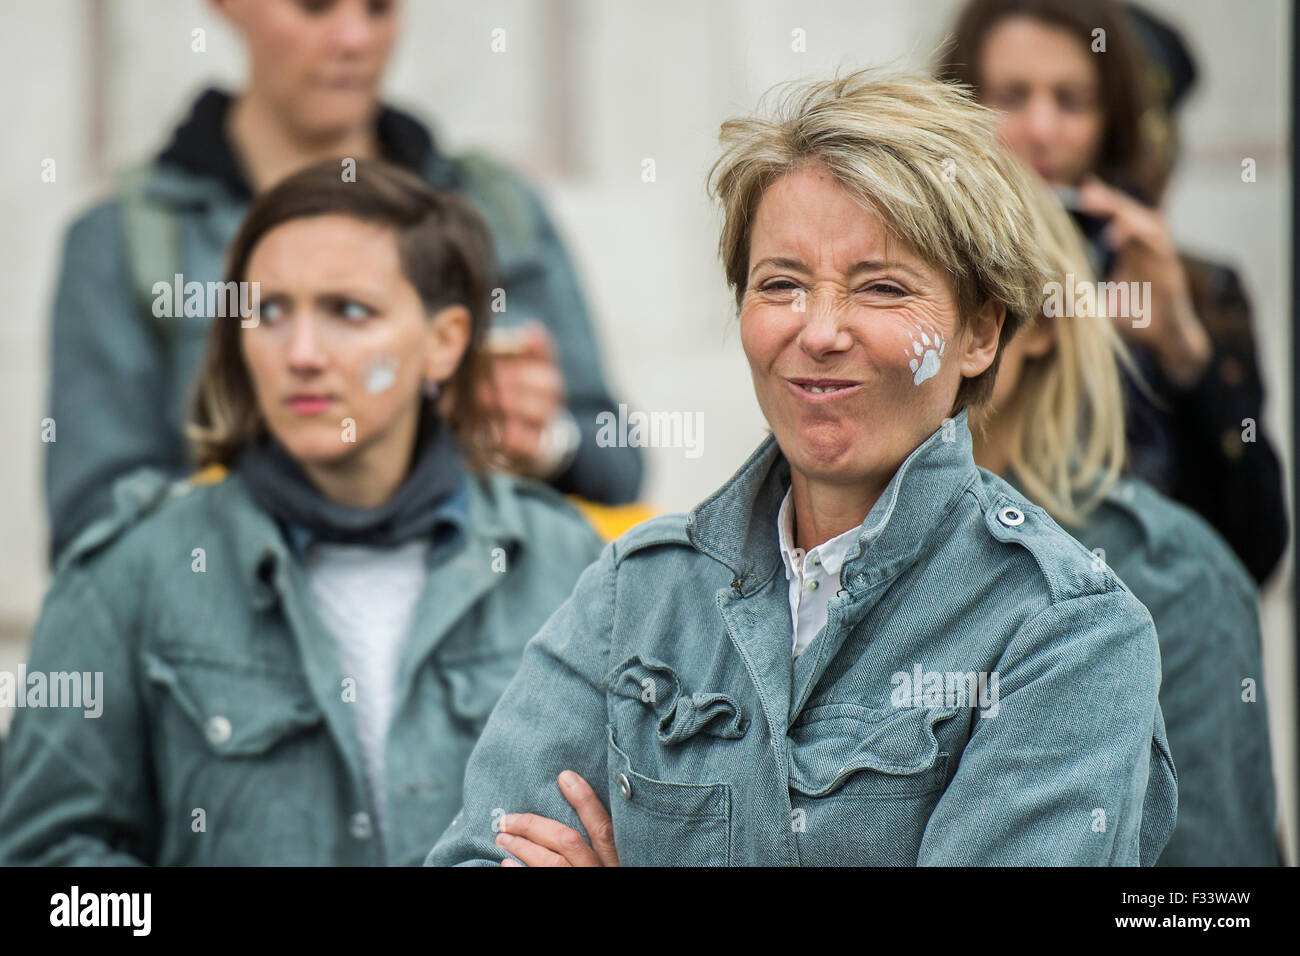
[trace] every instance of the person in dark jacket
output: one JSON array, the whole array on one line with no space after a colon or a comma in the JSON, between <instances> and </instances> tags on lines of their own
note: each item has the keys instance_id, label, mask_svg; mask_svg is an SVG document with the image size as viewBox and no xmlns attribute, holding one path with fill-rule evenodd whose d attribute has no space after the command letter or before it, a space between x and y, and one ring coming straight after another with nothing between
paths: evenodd
<instances>
[{"instance_id":1,"label":"person in dark jacket","mask_svg":"<svg viewBox=\"0 0 1300 956\"><path fill-rule=\"evenodd\" d=\"M1150 300L1112 316L1136 361L1125 382L1129 446L1133 473L1201 514L1230 545L1258 583L1266 581L1281 559L1289 535L1280 462L1262 426L1263 393L1247 297L1233 268L1179 252L1158 209L1174 160L1171 112L1195 76L1190 56L1172 31L1146 13L1108 0L971 0L957 19L954 41L937 70L941 77L973 87L983 103L1001 110L1000 134L1042 177L1059 188L1087 238L1094 270L1110 282L1150 282Z\"/></svg>"},{"instance_id":2,"label":"person in dark jacket","mask_svg":"<svg viewBox=\"0 0 1300 956\"><path fill-rule=\"evenodd\" d=\"M378 102L379 85L396 31L397 4L344 0L306 5L287 0L213 0L246 40L252 80L238 95L207 89L154 161L123 174L117 195L82 215L68 230L53 312L49 403L58 433L46 449L45 483L52 558L93 518L107 512L113 479L144 465L181 477L190 469L183 432L187 390L200 359L210 316L203 306L168 315L162 300L182 299L188 283L219 279L226 250L252 198L280 179L316 160L333 156L345 180L355 159L378 156L415 172L435 187L462 195L478 206L493 232L503 276L491 319L504 331L488 341L495 354L493 384L483 397L494 403L503 452L517 473L549 481L557 490L609 505L636 499L643 473L639 448L597 446L597 415L618 408L610 394L582 292L563 244L535 192L511 172L482 154L447 155L414 117Z\"/></svg>"},{"instance_id":3,"label":"person in dark jacket","mask_svg":"<svg viewBox=\"0 0 1300 956\"><path fill-rule=\"evenodd\" d=\"M367 865L418 864L460 806L464 763L530 639L600 552L600 541L571 503L542 483L493 470L478 394L493 274L489 232L470 205L389 164L359 160L355 182L341 182L331 160L297 173L259 197L234 243L228 281L258 283L259 301L251 315L213 320L190 424L200 474L175 483L157 469L139 469L115 484L112 512L93 522L65 548L40 616L0 779L0 864ZM47 674L59 696L29 693Z\"/></svg>"}]
</instances>

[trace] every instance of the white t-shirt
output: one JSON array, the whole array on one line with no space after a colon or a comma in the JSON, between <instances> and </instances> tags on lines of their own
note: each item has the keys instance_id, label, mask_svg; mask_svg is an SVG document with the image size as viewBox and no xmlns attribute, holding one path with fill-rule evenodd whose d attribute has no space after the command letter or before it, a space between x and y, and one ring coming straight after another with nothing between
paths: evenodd
<instances>
[{"instance_id":1,"label":"white t-shirt","mask_svg":"<svg viewBox=\"0 0 1300 956\"><path fill-rule=\"evenodd\" d=\"M305 576L321 621L333 637L338 648L343 677L355 679L354 713L368 781L381 830L386 808L385 767L386 740L392 716L398 671L417 601L421 595L429 574L426 562L430 541L424 539L389 548L318 541L307 547L304 562Z\"/></svg>"}]
</instances>

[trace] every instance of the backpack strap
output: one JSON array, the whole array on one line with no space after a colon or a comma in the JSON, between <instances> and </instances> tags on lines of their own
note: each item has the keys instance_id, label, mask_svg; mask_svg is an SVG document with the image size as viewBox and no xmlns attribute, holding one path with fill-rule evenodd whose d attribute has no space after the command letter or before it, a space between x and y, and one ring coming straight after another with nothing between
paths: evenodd
<instances>
[{"instance_id":1,"label":"backpack strap","mask_svg":"<svg viewBox=\"0 0 1300 956\"><path fill-rule=\"evenodd\" d=\"M532 245L541 231L541 221L536 211L535 201L522 181L507 168L482 151L472 150L457 155L454 160L458 170L461 187L467 197L477 202L489 224L499 245L526 249Z\"/></svg>"},{"instance_id":2,"label":"backpack strap","mask_svg":"<svg viewBox=\"0 0 1300 956\"><path fill-rule=\"evenodd\" d=\"M151 164L129 167L118 175L119 182L125 247L133 292L142 315L151 320L165 343L170 340L175 325L171 320L153 316L154 283L165 281L170 285L175 275L181 271L181 260L179 252L179 226L176 218L169 207L148 195L147 186L153 172Z\"/></svg>"}]
</instances>

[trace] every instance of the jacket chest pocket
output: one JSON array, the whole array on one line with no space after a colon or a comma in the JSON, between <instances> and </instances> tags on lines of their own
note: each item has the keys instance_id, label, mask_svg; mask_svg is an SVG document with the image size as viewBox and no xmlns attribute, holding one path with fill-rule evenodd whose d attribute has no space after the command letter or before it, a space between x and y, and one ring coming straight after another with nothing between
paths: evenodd
<instances>
[{"instance_id":1,"label":"jacket chest pocket","mask_svg":"<svg viewBox=\"0 0 1300 956\"><path fill-rule=\"evenodd\" d=\"M521 652L489 649L480 653L440 657L436 660L435 668L444 686L450 711L463 725L471 742L477 739L500 698L517 671L521 660Z\"/></svg>"},{"instance_id":2,"label":"jacket chest pocket","mask_svg":"<svg viewBox=\"0 0 1300 956\"><path fill-rule=\"evenodd\" d=\"M794 829L803 863L811 865L914 865L929 817L946 786L953 757L941 743L935 729L958 714L959 708L904 708L873 711L854 704L825 704L805 711L790 731L789 775Z\"/></svg>"},{"instance_id":3,"label":"jacket chest pocket","mask_svg":"<svg viewBox=\"0 0 1300 956\"><path fill-rule=\"evenodd\" d=\"M725 866L731 863L731 787L724 783L698 785L660 781L636 772L628 755L617 743L613 725L607 725L610 808L621 862L625 865L656 866Z\"/></svg>"},{"instance_id":4,"label":"jacket chest pocket","mask_svg":"<svg viewBox=\"0 0 1300 956\"><path fill-rule=\"evenodd\" d=\"M340 798L342 769L320 745L323 716L300 675L263 668L253 662L225 660L187 649L169 648L143 655L144 675L159 694L155 731L159 800L168 842L179 860L243 865L261 863L319 863L318 850L329 843L333 829L330 809Z\"/></svg>"}]
</instances>

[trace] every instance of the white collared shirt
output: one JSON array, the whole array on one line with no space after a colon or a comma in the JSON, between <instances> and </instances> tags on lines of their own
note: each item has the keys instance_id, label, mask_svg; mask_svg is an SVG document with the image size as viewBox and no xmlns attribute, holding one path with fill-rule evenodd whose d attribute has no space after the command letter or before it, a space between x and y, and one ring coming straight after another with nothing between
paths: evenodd
<instances>
[{"instance_id":1,"label":"white collared shirt","mask_svg":"<svg viewBox=\"0 0 1300 956\"><path fill-rule=\"evenodd\" d=\"M792 491L788 490L777 517L780 548L788 582L793 636L792 657L799 656L825 624L828 614L828 604L840 589L840 572L845 556L864 531L859 525L805 552L794 546Z\"/></svg>"}]
</instances>

